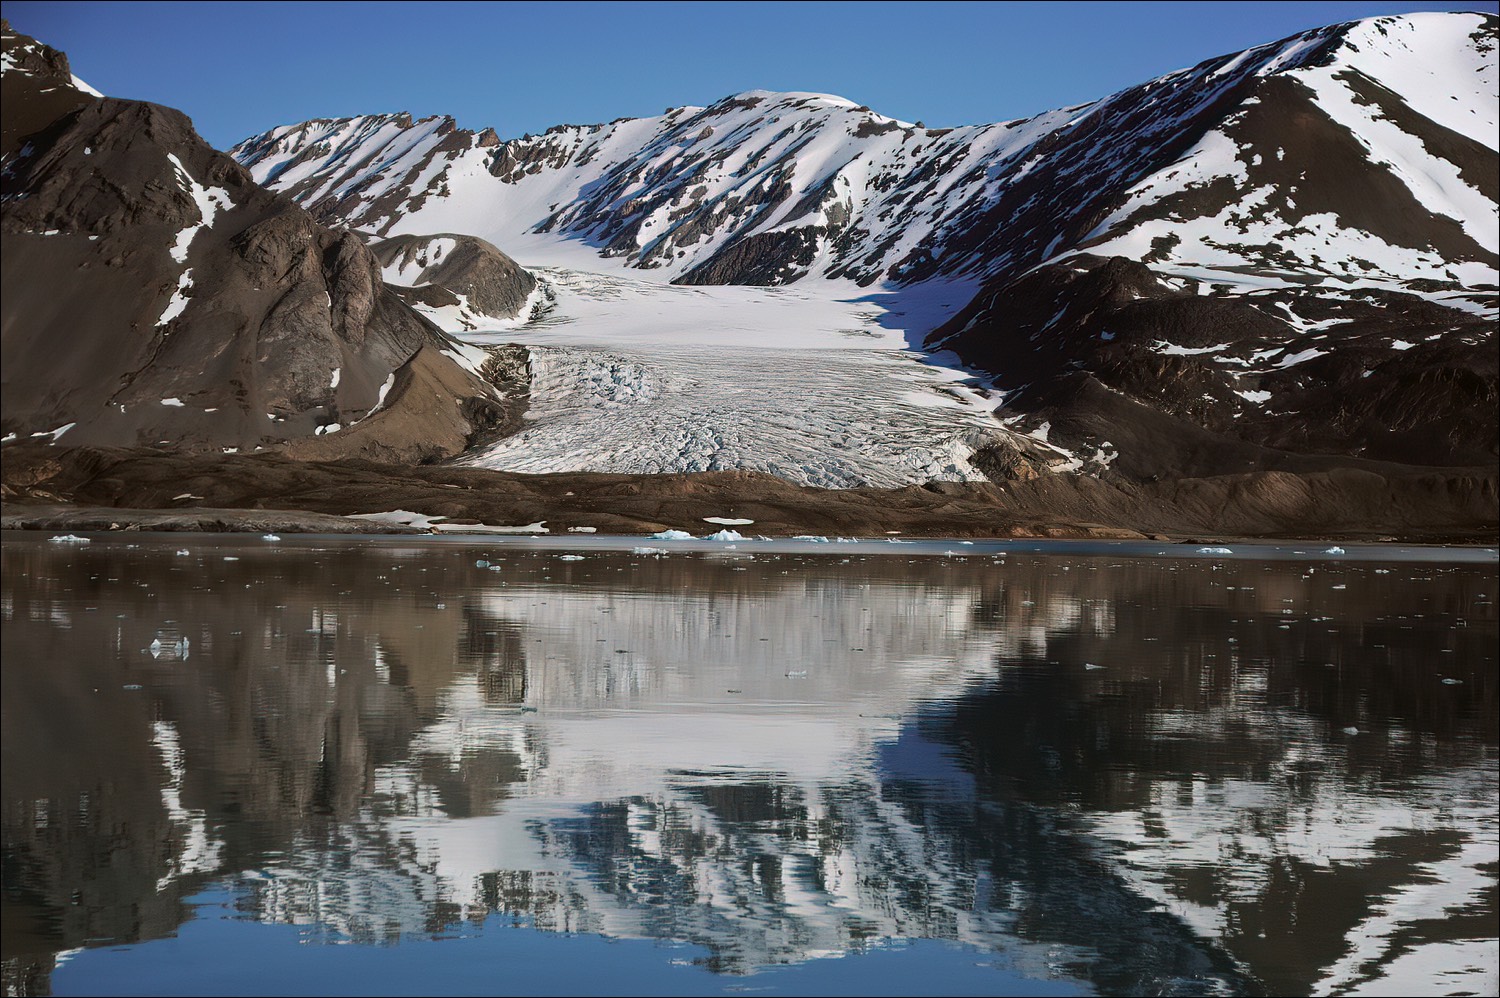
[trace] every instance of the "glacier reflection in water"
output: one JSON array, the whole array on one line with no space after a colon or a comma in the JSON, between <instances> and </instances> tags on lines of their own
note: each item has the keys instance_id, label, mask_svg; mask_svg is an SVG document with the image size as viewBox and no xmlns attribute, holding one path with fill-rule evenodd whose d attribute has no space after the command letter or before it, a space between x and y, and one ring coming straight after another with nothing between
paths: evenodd
<instances>
[{"instance_id":1,"label":"glacier reflection in water","mask_svg":"<svg viewBox=\"0 0 1500 998\"><path fill-rule=\"evenodd\" d=\"M456 946L534 944L507 957L568 966L532 984L615 991L907 989L906 966L924 990L1138 993L1340 993L1367 988L1496 991L1497 737L1494 566L1132 558L1064 553L952 556L716 552L576 552L491 544L114 537L75 547L7 536L3 590L5 967L7 993L149 989L266 990L271 977L233 981L212 973L238 958L299 969L324 952L335 978L302 977L307 990L464 990Z\"/></svg>"}]
</instances>

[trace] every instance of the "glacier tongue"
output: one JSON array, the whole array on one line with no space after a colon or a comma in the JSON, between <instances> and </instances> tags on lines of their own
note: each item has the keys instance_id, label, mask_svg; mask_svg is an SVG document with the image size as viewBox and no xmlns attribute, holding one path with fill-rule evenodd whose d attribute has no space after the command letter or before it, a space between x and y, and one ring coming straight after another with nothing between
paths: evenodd
<instances>
[{"instance_id":1,"label":"glacier tongue","mask_svg":"<svg viewBox=\"0 0 1500 998\"><path fill-rule=\"evenodd\" d=\"M585 471L641 474L750 469L821 487L900 486L936 480L984 481L968 459L974 450L1009 434L990 415L996 404L965 372L930 363L908 350L900 324L948 314L944 294L962 302L968 290L943 285L876 299L855 287L826 282L790 289L727 287L687 288L555 268L537 271L555 305L541 323L454 334L476 343L525 342L531 350L532 383L526 428L465 459L475 466L530 473Z\"/></svg>"},{"instance_id":2,"label":"glacier tongue","mask_svg":"<svg viewBox=\"0 0 1500 998\"><path fill-rule=\"evenodd\" d=\"M575 471L646 473L748 470L770 473L803 485L838 488L865 486L895 487L934 480L985 481L967 459L977 443L1000 433L984 408L940 393L944 374L905 352L857 350L781 351L695 345L649 348L532 347L533 383L527 429L467 458L467 464L528 473Z\"/></svg>"}]
</instances>

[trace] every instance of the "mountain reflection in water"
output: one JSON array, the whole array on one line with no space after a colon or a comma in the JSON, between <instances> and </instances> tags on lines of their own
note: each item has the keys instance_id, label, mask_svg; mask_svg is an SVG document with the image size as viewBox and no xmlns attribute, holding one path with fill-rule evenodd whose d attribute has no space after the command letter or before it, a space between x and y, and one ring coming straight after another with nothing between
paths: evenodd
<instances>
[{"instance_id":1,"label":"mountain reflection in water","mask_svg":"<svg viewBox=\"0 0 1500 998\"><path fill-rule=\"evenodd\" d=\"M505 915L535 929L695 943L709 970L737 976L904 939L950 940L999 954L1020 974L1109 993L1336 993L1380 982L1395 989L1495 991L1497 848L1496 578L1492 566L1133 560L1105 556L905 557L592 553L581 558L495 546L177 539L68 546L7 538L3 590L4 969L7 993L45 993L74 950L170 937L193 912L184 900L216 885L234 890L248 918L307 927L303 938L394 943Z\"/></svg>"}]
</instances>

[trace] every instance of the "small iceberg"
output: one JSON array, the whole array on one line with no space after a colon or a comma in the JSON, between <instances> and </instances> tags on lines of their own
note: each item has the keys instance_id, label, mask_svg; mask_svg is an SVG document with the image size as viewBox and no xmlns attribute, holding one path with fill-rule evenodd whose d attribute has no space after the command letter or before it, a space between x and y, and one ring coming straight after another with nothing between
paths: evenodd
<instances>
[{"instance_id":1,"label":"small iceberg","mask_svg":"<svg viewBox=\"0 0 1500 998\"><path fill-rule=\"evenodd\" d=\"M649 535L649 539L660 540L688 540L692 539L692 535L687 531L675 529L668 529Z\"/></svg>"},{"instance_id":2,"label":"small iceberg","mask_svg":"<svg viewBox=\"0 0 1500 998\"><path fill-rule=\"evenodd\" d=\"M727 528L706 536L704 540L732 542L746 539L741 534L736 531Z\"/></svg>"},{"instance_id":3,"label":"small iceberg","mask_svg":"<svg viewBox=\"0 0 1500 998\"><path fill-rule=\"evenodd\" d=\"M272 533L263 534L263 540L273 542L278 542L282 539L279 535Z\"/></svg>"},{"instance_id":4,"label":"small iceberg","mask_svg":"<svg viewBox=\"0 0 1500 998\"><path fill-rule=\"evenodd\" d=\"M1203 547L1198 549L1197 553L1209 555L1228 555L1233 554L1232 548L1224 547Z\"/></svg>"},{"instance_id":5,"label":"small iceberg","mask_svg":"<svg viewBox=\"0 0 1500 998\"><path fill-rule=\"evenodd\" d=\"M90 543L90 539L70 534L54 536L49 539L50 543L65 544L86 544Z\"/></svg>"},{"instance_id":6,"label":"small iceberg","mask_svg":"<svg viewBox=\"0 0 1500 998\"><path fill-rule=\"evenodd\" d=\"M1346 550L1338 546L1329 547L1325 552L1325 554L1336 556L1340 556L1346 554Z\"/></svg>"}]
</instances>

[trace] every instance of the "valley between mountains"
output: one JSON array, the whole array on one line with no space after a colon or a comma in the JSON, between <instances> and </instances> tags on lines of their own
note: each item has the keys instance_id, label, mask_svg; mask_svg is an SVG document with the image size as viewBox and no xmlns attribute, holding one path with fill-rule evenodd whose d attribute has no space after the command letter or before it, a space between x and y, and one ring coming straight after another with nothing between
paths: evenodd
<instances>
[{"instance_id":1,"label":"valley between mountains","mask_svg":"<svg viewBox=\"0 0 1500 998\"><path fill-rule=\"evenodd\" d=\"M61 528L711 532L725 518L748 534L1100 537L1317 537L1494 543L1499 525L1500 368L1495 339L1500 300L1500 84L1494 16L1424 13L1334 25L1208 61L1085 104L991 125L928 129L828 95L748 91L710 105L515 138L398 113L287 124L217 152L172 108L100 96L47 44L4 25L3 314L4 527Z\"/></svg>"}]
</instances>

